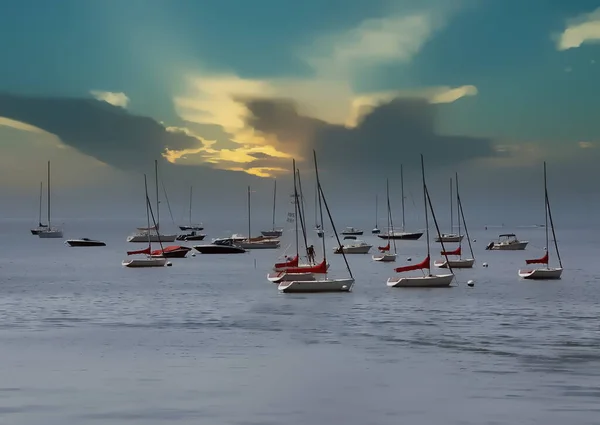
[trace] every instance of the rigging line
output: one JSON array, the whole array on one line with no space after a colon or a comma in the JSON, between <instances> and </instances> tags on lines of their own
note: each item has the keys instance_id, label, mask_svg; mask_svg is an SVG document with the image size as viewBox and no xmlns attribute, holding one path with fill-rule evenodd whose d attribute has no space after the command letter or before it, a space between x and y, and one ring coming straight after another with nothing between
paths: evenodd
<instances>
[{"instance_id":1,"label":"rigging line","mask_svg":"<svg viewBox=\"0 0 600 425\"><path fill-rule=\"evenodd\" d=\"M459 219L459 221L462 217L463 226L464 224L465 234L467 238L472 258L475 259L474 253L473 249L466 222L464 215L464 209L463 211L462 201L460 197L458 182L458 176L457 172L455 176L456 182L457 200L459 207L459 209L461 216Z\"/></svg>"},{"instance_id":2,"label":"rigging line","mask_svg":"<svg viewBox=\"0 0 600 425\"><path fill-rule=\"evenodd\" d=\"M160 180L163 191L165 198L172 222L175 226L176 223L174 219L172 211L169 200L164 182L164 181L161 176Z\"/></svg>"},{"instance_id":3,"label":"rigging line","mask_svg":"<svg viewBox=\"0 0 600 425\"><path fill-rule=\"evenodd\" d=\"M440 234L440 230L435 213L433 208L431 199L426 185L425 187L426 197L428 202L429 208L431 212L432 216L436 229L444 254L449 271L453 274L454 274L450 263L448 257L446 253L446 249L444 245L443 238L441 238Z\"/></svg>"},{"instance_id":4,"label":"rigging line","mask_svg":"<svg viewBox=\"0 0 600 425\"><path fill-rule=\"evenodd\" d=\"M303 239L305 251L308 258L308 250L307 231L305 219L305 212L302 203L302 185L300 176L300 172L297 168L295 172L297 180L299 193L297 195L297 201L299 201L298 206L298 212L301 228Z\"/></svg>"}]
</instances>

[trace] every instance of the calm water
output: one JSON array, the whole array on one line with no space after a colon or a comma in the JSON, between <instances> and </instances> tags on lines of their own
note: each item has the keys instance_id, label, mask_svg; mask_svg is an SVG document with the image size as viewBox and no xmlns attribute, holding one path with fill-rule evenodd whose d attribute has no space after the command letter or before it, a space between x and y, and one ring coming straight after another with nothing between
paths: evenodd
<instances>
[{"instance_id":1,"label":"calm water","mask_svg":"<svg viewBox=\"0 0 600 425\"><path fill-rule=\"evenodd\" d=\"M124 238L135 223L70 223L66 237L101 237L110 244L105 248L68 248L59 240L41 240L28 234L29 222L0 221L1 244L0 261L0 423L8 425L129 424L336 424L359 425L378 424L597 424L600 416L600 338L598 322L600 294L595 232L561 230L559 236L566 270L560 282L522 282L515 275L525 258L541 256L544 243L543 228L473 230L478 268L458 273L458 286L451 289L419 290L387 289L385 281L394 266L372 262L369 256L349 256L358 283L351 294L282 295L264 278L278 253L266 251L237 256L201 256L174 261L174 267L148 270L124 269L120 263L129 247ZM485 244L503 230L515 230L520 238L532 241L526 252L484 252ZM415 261L423 258L424 241L399 243L399 265L409 256ZM340 257L331 258L333 273L345 274ZM464 285L469 278L476 281L474 289Z\"/></svg>"}]
</instances>

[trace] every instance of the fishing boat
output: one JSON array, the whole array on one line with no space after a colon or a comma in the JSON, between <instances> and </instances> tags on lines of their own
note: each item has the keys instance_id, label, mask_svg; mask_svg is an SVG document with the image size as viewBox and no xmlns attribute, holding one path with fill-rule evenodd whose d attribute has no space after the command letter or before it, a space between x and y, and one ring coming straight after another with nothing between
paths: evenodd
<instances>
[{"instance_id":1,"label":"fishing boat","mask_svg":"<svg viewBox=\"0 0 600 425\"><path fill-rule=\"evenodd\" d=\"M375 206L375 225L371 232L372 234L376 235L381 233L381 231L378 227L378 196L376 193Z\"/></svg>"},{"instance_id":2,"label":"fishing boat","mask_svg":"<svg viewBox=\"0 0 600 425\"><path fill-rule=\"evenodd\" d=\"M515 234L512 233L508 234L503 234L499 235L499 240L490 242L486 247L486 250L525 250L526 246L528 245L528 241L522 241L518 240Z\"/></svg>"},{"instance_id":3,"label":"fishing boat","mask_svg":"<svg viewBox=\"0 0 600 425\"><path fill-rule=\"evenodd\" d=\"M457 248L451 251L442 251L441 254L446 258L434 262L434 266L441 268L448 268L448 263L452 269L459 268L472 268L475 262L471 241L468 231L461 200L459 192L458 174L456 172L455 176L457 208L458 235L461 231L461 221L463 222L467 238L470 251L470 258L462 258L462 236L458 241L459 244ZM448 259L448 256L459 256L456 258Z\"/></svg>"},{"instance_id":4,"label":"fishing boat","mask_svg":"<svg viewBox=\"0 0 600 425\"><path fill-rule=\"evenodd\" d=\"M154 226L138 227L136 233L127 237L127 242L136 243L143 243L149 240L152 242L174 242L178 236L174 234L161 234L159 229L160 219L160 200L159 193L158 170L158 161L155 159L155 177L156 199L156 222Z\"/></svg>"},{"instance_id":5,"label":"fishing boat","mask_svg":"<svg viewBox=\"0 0 600 425\"><path fill-rule=\"evenodd\" d=\"M402 217L401 230L397 231L392 228L387 230L387 232L378 234L377 236L382 239L389 240L418 240L423 236L423 232L416 232L406 231L405 218L405 201L403 171L403 166L401 163L400 167L401 187L401 209Z\"/></svg>"},{"instance_id":6,"label":"fishing boat","mask_svg":"<svg viewBox=\"0 0 600 425\"><path fill-rule=\"evenodd\" d=\"M442 242L452 243L461 242L463 238L463 234L462 236L459 229L459 233L453 233L454 226L453 213L453 182L451 177L450 182L450 233L443 233L439 236L435 238L436 242L444 241Z\"/></svg>"},{"instance_id":7,"label":"fishing boat","mask_svg":"<svg viewBox=\"0 0 600 425\"><path fill-rule=\"evenodd\" d=\"M526 260L526 264L545 264L545 267L530 269L519 270L518 275L522 278L528 280L553 280L560 279L562 275L563 269L562 261L560 255L549 201L547 185L547 181L546 162L544 162L544 175L545 209L545 240L546 242L545 255L539 259ZM559 267L550 267L549 262L549 236L548 221L550 222L556 255L559 263Z\"/></svg>"},{"instance_id":8,"label":"fishing boat","mask_svg":"<svg viewBox=\"0 0 600 425\"><path fill-rule=\"evenodd\" d=\"M275 238L281 237L283 233L283 229L275 227L276 209L276 203L277 197L276 199L277 189L277 182L275 178L274 183L273 198L272 221L272 229L268 230L261 231L261 234L266 237L270 237Z\"/></svg>"},{"instance_id":9,"label":"fishing boat","mask_svg":"<svg viewBox=\"0 0 600 425\"><path fill-rule=\"evenodd\" d=\"M102 241L89 239L90 238L82 238L80 239L70 239L65 241L64 243L72 247L95 247L106 246L106 243Z\"/></svg>"},{"instance_id":10,"label":"fishing boat","mask_svg":"<svg viewBox=\"0 0 600 425\"><path fill-rule=\"evenodd\" d=\"M430 253L429 222L428 212L430 209L433 218L438 236L440 235L439 229L427 188L425 179L424 162L422 154L421 156L422 180L423 187L424 207L426 228L427 256L423 261L418 264L400 267L394 270L398 273L402 273L419 270L428 270L422 276L406 277L398 276L387 279L387 287L402 288L410 287L417 288L426 288L449 287L453 280L454 276L450 263L448 266L450 274L431 274ZM441 243L444 250L444 242Z\"/></svg>"},{"instance_id":11,"label":"fishing boat","mask_svg":"<svg viewBox=\"0 0 600 425\"><path fill-rule=\"evenodd\" d=\"M204 228L202 224L196 224L192 223L192 212L193 190L193 186L190 186L189 197L189 208L188 212L189 224L185 225L180 225L178 226L181 231L191 231L198 232L203 230Z\"/></svg>"},{"instance_id":12,"label":"fishing boat","mask_svg":"<svg viewBox=\"0 0 600 425\"><path fill-rule=\"evenodd\" d=\"M46 239L54 239L63 237L63 232L61 228L51 225L51 218L50 220L51 212L51 195L50 172L50 161L48 161L47 166L47 225L45 228L41 228L37 234L39 238Z\"/></svg>"},{"instance_id":13,"label":"fishing boat","mask_svg":"<svg viewBox=\"0 0 600 425\"><path fill-rule=\"evenodd\" d=\"M141 258L135 258L121 261L123 266L131 268L138 268L161 267L167 265L167 260L163 257L152 257L152 243L149 233L147 239L148 247L142 250L128 251L127 256L134 255L145 255ZM152 213L152 209L149 197L148 198L147 181L146 175L144 175L147 223L147 228L150 228L150 219L151 215L154 222L154 216ZM159 242L161 246L161 251L163 248L162 243ZM156 222L154 224L156 227Z\"/></svg>"},{"instance_id":14,"label":"fishing boat","mask_svg":"<svg viewBox=\"0 0 600 425\"><path fill-rule=\"evenodd\" d=\"M379 262L392 262L396 261L397 255L396 242L388 237L387 245L382 247L377 247L380 253L372 256L372 260ZM387 208L387 212L388 228L391 229L393 228L393 223L391 210L391 206L389 196L389 180L386 180L386 188ZM392 244L393 246L393 252L391 252Z\"/></svg>"},{"instance_id":15,"label":"fishing boat","mask_svg":"<svg viewBox=\"0 0 600 425\"><path fill-rule=\"evenodd\" d=\"M38 226L30 229L31 234L36 236L42 231L47 229L48 225L42 223L42 206L43 186L43 182L40 182L39 201Z\"/></svg>"},{"instance_id":16,"label":"fishing boat","mask_svg":"<svg viewBox=\"0 0 600 425\"><path fill-rule=\"evenodd\" d=\"M327 277L309 278L311 280L301 280L297 279L289 281L285 280L278 284L278 289L284 293L311 293L334 292L350 292L355 282L351 269L344 253L342 253L349 277L338 279L331 279ZM342 246L336 230L335 225L320 183L316 153L313 151L314 162L318 193L318 202L321 221L321 226L323 226L323 206L326 210L339 247ZM326 250L326 245L325 238L322 238L322 243L323 259L321 266L327 267Z\"/></svg>"}]
</instances>

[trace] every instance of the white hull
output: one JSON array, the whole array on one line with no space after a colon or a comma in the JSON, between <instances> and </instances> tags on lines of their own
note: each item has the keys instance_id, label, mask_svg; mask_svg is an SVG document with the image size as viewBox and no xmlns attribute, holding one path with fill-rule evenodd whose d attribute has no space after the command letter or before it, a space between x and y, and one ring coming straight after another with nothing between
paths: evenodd
<instances>
[{"instance_id":1,"label":"white hull","mask_svg":"<svg viewBox=\"0 0 600 425\"><path fill-rule=\"evenodd\" d=\"M437 237L435 238L435 242L453 243L457 243L463 240L464 235L450 234L442 234L441 237Z\"/></svg>"},{"instance_id":2,"label":"white hull","mask_svg":"<svg viewBox=\"0 0 600 425\"><path fill-rule=\"evenodd\" d=\"M519 270L518 274L520 278L531 280L553 280L560 279L562 274L563 268L538 268L540 269L526 270Z\"/></svg>"},{"instance_id":3,"label":"white hull","mask_svg":"<svg viewBox=\"0 0 600 425\"><path fill-rule=\"evenodd\" d=\"M344 254L368 254L370 250L373 247L370 245L366 245L362 246L344 246L343 249ZM339 252L339 247L335 247L334 249L334 253L339 254L341 254L340 250Z\"/></svg>"},{"instance_id":4,"label":"white hull","mask_svg":"<svg viewBox=\"0 0 600 425\"><path fill-rule=\"evenodd\" d=\"M372 258L374 261L381 262L395 262L396 260L397 254L382 254L378 255L373 255Z\"/></svg>"},{"instance_id":5,"label":"white hull","mask_svg":"<svg viewBox=\"0 0 600 425\"><path fill-rule=\"evenodd\" d=\"M314 264L300 264L296 267L286 267L278 268L274 267L273 270L276 272L281 272L285 271L290 268L311 268L315 266ZM330 264L328 263L326 265L328 271Z\"/></svg>"},{"instance_id":6,"label":"white hull","mask_svg":"<svg viewBox=\"0 0 600 425\"><path fill-rule=\"evenodd\" d=\"M449 287L454 277L453 273L443 275L434 275L415 277L397 277L389 278L387 282L387 287L401 288L399 287L409 288L430 288Z\"/></svg>"},{"instance_id":7,"label":"white hull","mask_svg":"<svg viewBox=\"0 0 600 425\"><path fill-rule=\"evenodd\" d=\"M43 239L50 238L63 238L63 234L62 230L56 229L52 229L48 230L44 230L38 233L38 237Z\"/></svg>"},{"instance_id":8,"label":"white hull","mask_svg":"<svg viewBox=\"0 0 600 425\"><path fill-rule=\"evenodd\" d=\"M236 242L235 244L246 250L259 249L276 249L280 248L280 241L276 240L270 240L266 241L246 242Z\"/></svg>"},{"instance_id":9,"label":"white hull","mask_svg":"<svg viewBox=\"0 0 600 425\"><path fill-rule=\"evenodd\" d=\"M311 281L297 281L283 282L279 284L278 289L285 293L307 293L330 292L350 292L354 283L354 279L349 278L347 279L326 279Z\"/></svg>"},{"instance_id":10,"label":"white hull","mask_svg":"<svg viewBox=\"0 0 600 425\"><path fill-rule=\"evenodd\" d=\"M451 268L472 268L474 264L475 260L473 259L455 259L447 261L443 260L435 261L434 263L435 267L442 268L448 268L448 261Z\"/></svg>"},{"instance_id":11,"label":"white hull","mask_svg":"<svg viewBox=\"0 0 600 425\"><path fill-rule=\"evenodd\" d=\"M519 242L506 244L500 243L494 243L494 245L489 249L494 250L525 250L526 247L528 243L528 241L523 241Z\"/></svg>"},{"instance_id":12,"label":"white hull","mask_svg":"<svg viewBox=\"0 0 600 425\"><path fill-rule=\"evenodd\" d=\"M150 242L175 242L177 235L164 235L150 234ZM127 242L138 243L148 242L148 234L137 234L127 237Z\"/></svg>"},{"instance_id":13,"label":"white hull","mask_svg":"<svg viewBox=\"0 0 600 425\"><path fill-rule=\"evenodd\" d=\"M261 231L261 234L265 237L281 237L283 233L283 230L279 229L273 229L275 230Z\"/></svg>"},{"instance_id":14,"label":"white hull","mask_svg":"<svg viewBox=\"0 0 600 425\"><path fill-rule=\"evenodd\" d=\"M162 267L166 265L167 261L165 258L159 258L153 257L155 258L150 258L136 259L126 260L122 261L122 265L126 267L134 268L155 267Z\"/></svg>"},{"instance_id":15,"label":"white hull","mask_svg":"<svg viewBox=\"0 0 600 425\"><path fill-rule=\"evenodd\" d=\"M326 276L323 274L314 274L309 272L303 273L293 273L280 272L276 273L271 273L267 275L267 281L278 284L282 282L301 281L305 282L308 281L314 281L321 277Z\"/></svg>"}]
</instances>

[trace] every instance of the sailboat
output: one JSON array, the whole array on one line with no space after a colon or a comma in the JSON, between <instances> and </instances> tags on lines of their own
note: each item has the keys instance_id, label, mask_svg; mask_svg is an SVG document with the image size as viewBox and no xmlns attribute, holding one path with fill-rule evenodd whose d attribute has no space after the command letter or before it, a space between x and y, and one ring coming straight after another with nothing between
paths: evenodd
<instances>
[{"instance_id":1,"label":"sailboat","mask_svg":"<svg viewBox=\"0 0 600 425\"><path fill-rule=\"evenodd\" d=\"M542 258L530 260L526 260L526 264L545 264L545 267L528 270L519 270L518 274L521 278L531 280L551 280L560 279L563 271L562 261L560 255L552 217L547 187L547 183L546 162L544 162L544 181L545 203L545 227L546 249L545 255ZM549 267L549 238L548 221L550 222L555 249L557 258L559 263L559 267Z\"/></svg>"},{"instance_id":2,"label":"sailboat","mask_svg":"<svg viewBox=\"0 0 600 425\"><path fill-rule=\"evenodd\" d=\"M123 266L132 268L161 267L167 265L167 260L163 257L158 257L152 256L152 239L150 233L147 233L146 238L148 245L145 249L133 251L128 251L126 255L145 255L145 258L136 258L122 261ZM154 222L154 216L152 213L151 204L148 195L146 174L144 177L147 224L147 228L150 229L150 218L151 214ZM155 221L153 226L157 228ZM162 243L159 242L162 250Z\"/></svg>"},{"instance_id":3,"label":"sailboat","mask_svg":"<svg viewBox=\"0 0 600 425\"><path fill-rule=\"evenodd\" d=\"M278 288L281 292L288 293L305 293L328 292L350 292L355 282L354 278L345 254L342 253L349 276L348 278L335 279L331 279L327 277L321 278L316 278L313 280L300 280L284 281L279 284ZM323 205L325 208L332 226L333 234L335 235L338 245L342 246L325 197L320 183L316 153L317 152L313 151L318 194L318 200L322 229L323 225ZM326 253L325 238L322 238L323 264L326 264Z\"/></svg>"},{"instance_id":4,"label":"sailboat","mask_svg":"<svg viewBox=\"0 0 600 425\"><path fill-rule=\"evenodd\" d=\"M375 200L375 226L372 230L372 234L376 235L381 233L381 231L378 227L378 196L376 193Z\"/></svg>"},{"instance_id":5,"label":"sailboat","mask_svg":"<svg viewBox=\"0 0 600 425\"><path fill-rule=\"evenodd\" d=\"M461 220L464 224L465 230L467 237L471 256L468 258L462 258L462 235L458 242L459 246L455 250L449 251L442 251L440 255L444 255L447 259L435 261L434 266L441 268L447 268L449 263L451 268L472 268L475 261L472 246L467 227L459 191L458 175L456 172L455 176L458 222L458 232L460 235L461 229ZM458 259L448 259L448 256L458 256Z\"/></svg>"},{"instance_id":6,"label":"sailboat","mask_svg":"<svg viewBox=\"0 0 600 425\"><path fill-rule=\"evenodd\" d=\"M384 239L412 240L418 240L423 236L423 232L407 232L405 228L405 200L404 187L403 170L403 166L401 163L400 167L401 185L401 198L402 220L402 227L400 232L396 231L392 228L385 233L377 235L379 238Z\"/></svg>"},{"instance_id":7,"label":"sailboat","mask_svg":"<svg viewBox=\"0 0 600 425\"><path fill-rule=\"evenodd\" d=\"M425 221L426 225L427 257L420 263L413 265L399 267L394 270L398 273L402 273L417 270L422 270L427 269L428 273L422 276L408 277L392 277L387 280L387 287L420 287L424 288L441 287L449 287L454 277L451 266L449 264L450 273L446 274L436 275L431 273L430 254L429 222L428 213L430 209L432 214L438 236L440 232L425 181L425 176L423 155L421 155L422 181L423 189ZM442 241L442 247L444 250L444 242Z\"/></svg>"},{"instance_id":8,"label":"sailboat","mask_svg":"<svg viewBox=\"0 0 600 425\"><path fill-rule=\"evenodd\" d=\"M279 284L284 281L312 281L316 280L316 276L326 274L329 266L325 259L316 265L311 259L311 255L309 255L309 249L314 251L314 247L308 245L305 219L301 203L302 195L299 171L295 169L295 160L293 160L294 178L294 202L295 210L294 215L295 237L296 255L281 263L276 263L274 267L274 273L268 273L267 278L270 282ZM306 249L309 260L307 264L299 264L300 254L300 243L299 232L302 232L304 247Z\"/></svg>"},{"instance_id":9,"label":"sailboat","mask_svg":"<svg viewBox=\"0 0 600 425\"><path fill-rule=\"evenodd\" d=\"M202 231L204 228L202 224L193 224L192 221L192 206L193 190L193 186L190 186L189 197L189 224L187 225L182 225L178 226L181 231L192 231L196 232L198 231Z\"/></svg>"},{"instance_id":10,"label":"sailboat","mask_svg":"<svg viewBox=\"0 0 600 425\"><path fill-rule=\"evenodd\" d=\"M436 243L441 241L451 243L461 242L463 238L463 235L460 235L460 229L458 234L453 233L454 228L453 211L453 182L451 177L450 182L450 233L443 233L442 235L435 238ZM460 222L460 217L458 217L458 221Z\"/></svg>"},{"instance_id":11,"label":"sailboat","mask_svg":"<svg viewBox=\"0 0 600 425\"><path fill-rule=\"evenodd\" d=\"M156 222L153 227L138 227L136 233L127 237L127 242L146 242L150 238L151 242L175 242L177 235L170 235L160 234L159 226L160 220L160 202L159 195L158 172L158 161L155 159L155 175L156 197L156 205L157 209Z\"/></svg>"},{"instance_id":12,"label":"sailboat","mask_svg":"<svg viewBox=\"0 0 600 425\"><path fill-rule=\"evenodd\" d=\"M248 250L253 249L278 249L280 246L280 241L276 239L267 238L263 237L253 238L251 236L251 189L248 185L247 192L248 222L248 236L235 242L239 246L244 249ZM238 239L240 235L233 235L231 239Z\"/></svg>"},{"instance_id":13,"label":"sailboat","mask_svg":"<svg viewBox=\"0 0 600 425\"><path fill-rule=\"evenodd\" d=\"M382 247L378 247L380 254L372 256L374 261L383 262L392 262L396 261L397 253L395 240L392 241L388 236L387 246ZM391 207L389 197L389 180L386 180L386 189L388 220L388 228L393 229L393 222L392 218ZM391 248L391 244L393 244L393 252L390 252Z\"/></svg>"},{"instance_id":14,"label":"sailboat","mask_svg":"<svg viewBox=\"0 0 600 425\"><path fill-rule=\"evenodd\" d=\"M275 227L276 207L277 180L274 180L273 202L272 219L272 226L271 230L261 231L261 234L266 237L271 237L276 238L281 237L283 233L283 229Z\"/></svg>"},{"instance_id":15,"label":"sailboat","mask_svg":"<svg viewBox=\"0 0 600 425\"><path fill-rule=\"evenodd\" d=\"M39 201L39 209L38 222L38 226L34 228L31 228L30 231L32 235L37 235L42 231L47 229L48 225L42 223L42 206L43 186L43 182L40 182Z\"/></svg>"},{"instance_id":16,"label":"sailboat","mask_svg":"<svg viewBox=\"0 0 600 425\"><path fill-rule=\"evenodd\" d=\"M59 227L55 227L51 226L51 222L50 218L51 212L51 203L50 166L50 161L48 161L47 166L47 227L42 229L38 233L38 238L63 238L63 231Z\"/></svg>"}]
</instances>

